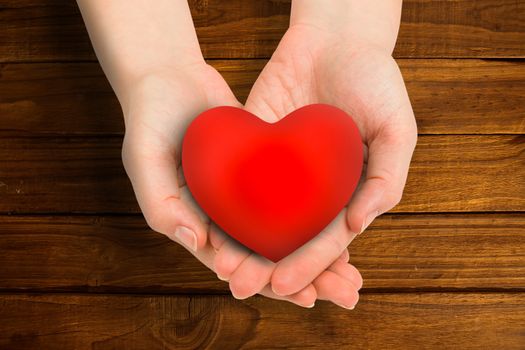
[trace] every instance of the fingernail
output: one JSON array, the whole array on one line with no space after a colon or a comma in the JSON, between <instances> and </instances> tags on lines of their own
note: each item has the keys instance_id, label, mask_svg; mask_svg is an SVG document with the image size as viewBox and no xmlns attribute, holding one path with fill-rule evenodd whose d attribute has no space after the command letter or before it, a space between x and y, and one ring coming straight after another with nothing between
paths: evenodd
<instances>
[{"instance_id":1,"label":"fingernail","mask_svg":"<svg viewBox=\"0 0 525 350\"><path fill-rule=\"evenodd\" d=\"M242 298L234 294L233 291L230 290L231 293L234 298L238 300L243 300L247 298Z\"/></svg>"},{"instance_id":2,"label":"fingernail","mask_svg":"<svg viewBox=\"0 0 525 350\"><path fill-rule=\"evenodd\" d=\"M285 293L277 292L274 288L272 284L271 288L273 293L279 296L286 296L287 294Z\"/></svg>"},{"instance_id":3,"label":"fingernail","mask_svg":"<svg viewBox=\"0 0 525 350\"><path fill-rule=\"evenodd\" d=\"M183 226L178 226L175 232L175 237L181 241L185 246L195 252L197 251L197 239L196 235L192 230L188 228Z\"/></svg>"},{"instance_id":4,"label":"fingernail","mask_svg":"<svg viewBox=\"0 0 525 350\"><path fill-rule=\"evenodd\" d=\"M342 303L335 303L338 305L346 309L350 310L354 310L355 306L356 305L349 306Z\"/></svg>"},{"instance_id":5,"label":"fingernail","mask_svg":"<svg viewBox=\"0 0 525 350\"><path fill-rule=\"evenodd\" d=\"M315 302L310 305L308 306L304 306L307 308L313 308L315 306Z\"/></svg>"},{"instance_id":6,"label":"fingernail","mask_svg":"<svg viewBox=\"0 0 525 350\"><path fill-rule=\"evenodd\" d=\"M371 223L378 215L379 213L377 210L369 214L363 223L360 233L361 234Z\"/></svg>"},{"instance_id":7,"label":"fingernail","mask_svg":"<svg viewBox=\"0 0 525 350\"><path fill-rule=\"evenodd\" d=\"M228 282L229 280L230 279L221 276L217 274L218 279L220 279L220 280Z\"/></svg>"}]
</instances>

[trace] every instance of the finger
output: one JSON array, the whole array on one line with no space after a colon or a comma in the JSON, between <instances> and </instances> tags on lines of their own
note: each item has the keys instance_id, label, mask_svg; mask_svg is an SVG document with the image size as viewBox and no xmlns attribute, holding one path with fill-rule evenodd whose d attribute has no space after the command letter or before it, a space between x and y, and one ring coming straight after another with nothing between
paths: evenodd
<instances>
[{"instance_id":1,"label":"finger","mask_svg":"<svg viewBox=\"0 0 525 350\"><path fill-rule=\"evenodd\" d=\"M312 308L315 304L317 297L317 293L315 288L311 283L307 287L296 293L288 296L280 296L273 293L270 285L266 285L258 294L277 300L288 301L300 306L307 308Z\"/></svg>"},{"instance_id":2,"label":"finger","mask_svg":"<svg viewBox=\"0 0 525 350\"><path fill-rule=\"evenodd\" d=\"M410 163L417 139L417 131L415 123L404 131L379 133L368 145L368 159L364 183L358 189L349 203L347 214L348 225L354 233L361 233L378 216L394 207L400 202L406 181Z\"/></svg>"},{"instance_id":3,"label":"finger","mask_svg":"<svg viewBox=\"0 0 525 350\"><path fill-rule=\"evenodd\" d=\"M231 239L225 232L218 227L215 223L211 222L209 231L208 238L212 246L215 251L218 251L229 238Z\"/></svg>"},{"instance_id":4,"label":"finger","mask_svg":"<svg viewBox=\"0 0 525 350\"><path fill-rule=\"evenodd\" d=\"M314 305L317 298L317 292L313 284L309 284L309 285L300 291L292 295L291 295L289 300L301 306L308 308L312 308Z\"/></svg>"},{"instance_id":5,"label":"finger","mask_svg":"<svg viewBox=\"0 0 525 350\"><path fill-rule=\"evenodd\" d=\"M229 281L230 289L235 298L240 299L244 299L256 294L266 285L270 282L270 278L276 265L275 263L260 255L255 253L252 253L243 261L231 275Z\"/></svg>"},{"instance_id":6,"label":"finger","mask_svg":"<svg viewBox=\"0 0 525 350\"><path fill-rule=\"evenodd\" d=\"M253 253L246 258L232 274L229 280L230 289L235 298L240 299L244 299L256 294L266 285L270 282L271 275L276 266L275 263L257 254ZM356 285L356 289L359 282L360 276L356 269L352 266L346 263L349 259L349 254L346 248L343 252L329 268L337 273L341 271L340 275L345 278L350 278Z\"/></svg>"},{"instance_id":7,"label":"finger","mask_svg":"<svg viewBox=\"0 0 525 350\"><path fill-rule=\"evenodd\" d=\"M196 207L192 207L187 203L190 196L189 191L181 191L177 178L177 163L174 149L148 140L148 136L142 132L128 131L124 139L122 157L125 169L130 179L140 207L148 224L153 230L167 235L185 246L193 252L205 246L207 226L201 219L203 214L196 211Z\"/></svg>"},{"instance_id":8,"label":"finger","mask_svg":"<svg viewBox=\"0 0 525 350\"><path fill-rule=\"evenodd\" d=\"M262 99L261 96L253 97L249 96L246 103L244 107L245 110L253 114L263 120L270 123L276 122L287 114L284 113L276 114L276 113L269 104Z\"/></svg>"},{"instance_id":9,"label":"finger","mask_svg":"<svg viewBox=\"0 0 525 350\"><path fill-rule=\"evenodd\" d=\"M277 114L275 110L272 109L266 98L264 98L258 90L262 90L257 86L257 81L253 87L246 101L244 108L247 111L253 114L263 120L270 123L277 122L281 118L286 114Z\"/></svg>"},{"instance_id":10,"label":"finger","mask_svg":"<svg viewBox=\"0 0 525 350\"><path fill-rule=\"evenodd\" d=\"M289 91L281 85L278 78L271 72L273 63L270 60L259 75L252 88L247 98L244 106L245 110L270 123L276 122L298 107L294 106L294 102L290 98ZM268 87L271 83L271 88Z\"/></svg>"},{"instance_id":11,"label":"finger","mask_svg":"<svg viewBox=\"0 0 525 350\"><path fill-rule=\"evenodd\" d=\"M342 253L339 257L340 260L346 263L348 262L350 257L349 254L348 250L349 249L345 248Z\"/></svg>"},{"instance_id":12,"label":"finger","mask_svg":"<svg viewBox=\"0 0 525 350\"><path fill-rule=\"evenodd\" d=\"M214 261L214 270L218 278L225 281L229 281L230 278L233 273L239 266L252 252L252 251L236 241L232 238L227 238L220 248L217 252Z\"/></svg>"},{"instance_id":13,"label":"finger","mask_svg":"<svg viewBox=\"0 0 525 350\"><path fill-rule=\"evenodd\" d=\"M345 219L346 207L338 215L323 231L291 254L279 261L272 275L271 280L272 288L275 293L279 295L287 295L295 293L303 288L310 283L325 270L340 256L356 235L356 234L349 231Z\"/></svg>"},{"instance_id":14,"label":"finger","mask_svg":"<svg viewBox=\"0 0 525 350\"><path fill-rule=\"evenodd\" d=\"M332 271L327 270L317 277L312 283L317 292L317 299L331 301L336 304L347 309L353 309L359 300L359 295L355 287L351 282Z\"/></svg>"},{"instance_id":15,"label":"finger","mask_svg":"<svg viewBox=\"0 0 525 350\"><path fill-rule=\"evenodd\" d=\"M217 252L214 249L210 244L206 244L203 248L199 249L197 253L193 255L197 259L209 269L213 271L214 271L214 260ZM180 242L175 241L179 244Z\"/></svg>"},{"instance_id":16,"label":"finger","mask_svg":"<svg viewBox=\"0 0 525 350\"><path fill-rule=\"evenodd\" d=\"M333 264L329 266L328 270L329 270L335 273L349 281L357 290L361 289L363 285L363 279L359 271L352 265L345 262L338 258Z\"/></svg>"}]
</instances>

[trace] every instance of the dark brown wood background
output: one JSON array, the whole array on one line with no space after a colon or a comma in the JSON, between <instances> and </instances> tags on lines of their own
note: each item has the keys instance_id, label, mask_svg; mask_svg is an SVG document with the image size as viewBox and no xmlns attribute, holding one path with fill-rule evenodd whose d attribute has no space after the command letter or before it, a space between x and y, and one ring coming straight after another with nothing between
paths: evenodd
<instances>
[{"instance_id":1,"label":"dark brown wood background","mask_svg":"<svg viewBox=\"0 0 525 350\"><path fill-rule=\"evenodd\" d=\"M403 72L417 118L420 134L403 200L392 212L379 217L350 247L351 262L361 270L365 281L360 302L354 311L343 310L327 302L318 302L313 310L256 296L240 302L229 295L228 287L183 248L146 228L120 160L123 125L119 105L98 64L75 2L63 0L0 0L0 349L237 349L307 348L336 349L355 347L377 349L525 349L525 1L515 0L405 0L398 42L394 54ZM222 73L242 100L288 26L290 0L189 0L205 58Z\"/></svg>"}]
</instances>

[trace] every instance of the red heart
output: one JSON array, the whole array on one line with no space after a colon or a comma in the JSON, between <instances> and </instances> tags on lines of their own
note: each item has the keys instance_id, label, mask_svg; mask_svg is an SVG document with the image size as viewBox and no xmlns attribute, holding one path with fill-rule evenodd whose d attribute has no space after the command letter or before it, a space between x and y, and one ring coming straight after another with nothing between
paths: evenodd
<instances>
[{"instance_id":1,"label":"red heart","mask_svg":"<svg viewBox=\"0 0 525 350\"><path fill-rule=\"evenodd\" d=\"M277 122L269 123L242 109L225 106L213 108L204 112L194 119L185 133L182 148L182 166L187 185L195 200L209 217L230 236L257 253L275 262L288 255L322 231L337 215L349 201L361 175L363 160L363 145L358 129L350 116L338 108L323 104L313 104L298 109Z\"/></svg>"}]
</instances>

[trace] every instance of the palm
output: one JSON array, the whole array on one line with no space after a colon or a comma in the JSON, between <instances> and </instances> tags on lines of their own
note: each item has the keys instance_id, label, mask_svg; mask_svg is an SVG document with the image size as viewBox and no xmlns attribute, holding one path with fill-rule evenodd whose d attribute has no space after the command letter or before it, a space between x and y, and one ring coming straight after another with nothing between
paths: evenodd
<instances>
[{"instance_id":1,"label":"palm","mask_svg":"<svg viewBox=\"0 0 525 350\"><path fill-rule=\"evenodd\" d=\"M406 109L406 92L397 65L391 56L369 49L353 49L343 45L327 47L327 41L320 36L317 29L305 26L297 26L289 29L253 87L247 102L247 108L271 120L278 120L297 108L313 103L327 103L338 107L348 112L359 127L365 145L372 141L377 132L389 132L408 124L400 116L411 115ZM406 127L413 127L412 122Z\"/></svg>"},{"instance_id":2,"label":"palm","mask_svg":"<svg viewBox=\"0 0 525 350\"><path fill-rule=\"evenodd\" d=\"M185 71L172 71L143 79L130 97L130 103L126 119L126 135L124 140L123 159L142 210L149 224L152 228L173 238L174 222L170 218L175 212L183 222L178 222L205 232L209 231L209 220L193 199L185 183L180 166L180 152L184 130L194 117L206 109L219 105L240 105L218 72L206 65L194 67L190 77ZM213 254L200 243L202 249L196 257L209 268L213 268Z\"/></svg>"}]
</instances>

